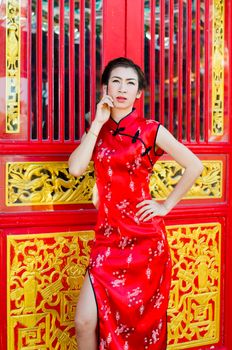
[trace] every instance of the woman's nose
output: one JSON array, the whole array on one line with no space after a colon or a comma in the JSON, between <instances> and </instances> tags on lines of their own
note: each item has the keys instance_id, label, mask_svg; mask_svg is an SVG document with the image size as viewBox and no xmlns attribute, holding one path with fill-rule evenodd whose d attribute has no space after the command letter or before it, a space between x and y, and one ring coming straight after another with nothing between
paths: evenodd
<instances>
[{"instance_id":1,"label":"woman's nose","mask_svg":"<svg viewBox=\"0 0 232 350\"><path fill-rule=\"evenodd\" d=\"M126 92L127 90L126 84L125 83L121 83L119 86L119 92Z\"/></svg>"}]
</instances>

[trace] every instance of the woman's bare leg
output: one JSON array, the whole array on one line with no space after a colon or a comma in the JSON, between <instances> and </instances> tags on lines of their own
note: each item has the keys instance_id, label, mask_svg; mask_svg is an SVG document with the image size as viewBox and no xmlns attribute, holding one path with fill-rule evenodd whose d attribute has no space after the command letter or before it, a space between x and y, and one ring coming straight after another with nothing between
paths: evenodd
<instances>
[{"instance_id":1,"label":"woman's bare leg","mask_svg":"<svg viewBox=\"0 0 232 350\"><path fill-rule=\"evenodd\" d=\"M88 271L87 271L82 288L81 289L77 305L75 319L76 335L78 346L78 350L96 350L97 348L96 325L97 327L97 311L96 302Z\"/></svg>"}]
</instances>

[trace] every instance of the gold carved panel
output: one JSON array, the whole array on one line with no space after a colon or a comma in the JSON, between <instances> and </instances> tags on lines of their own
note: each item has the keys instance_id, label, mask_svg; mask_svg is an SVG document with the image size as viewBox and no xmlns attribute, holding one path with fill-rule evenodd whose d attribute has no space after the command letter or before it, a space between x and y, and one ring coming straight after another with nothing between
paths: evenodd
<instances>
[{"instance_id":1,"label":"gold carved panel","mask_svg":"<svg viewBox=\"0 0 232 350\"><path fill-rule=\"evenodd\" d=\"M212 127L211 134L217 136L224 134L224 64L225 60L224 55L225 55L224 50L225 23L224 17L225 13L225 5L224 0L214 0L212 8L213 8L213 14L212 19L213 23L212 44Z\"/></svg>"},{"instance_id":2,"label":"gold carved panel","mask_svg":"<svg viewBox=\"0 0 232 350\"><path fill-rule=\"evenodd\" d=\"M90 203L92 196L92 189L95 182L93 165L92 161L83 175L77 178L69 174L67 162L14 162L5 164L7 167L6 206L35 205L64 204L83 203Z\"/></svg>"},{"instance_id":3,"label":"gold carved panel","mask_svg":"<svg viewBox=\"0 0 232 350\"><path fill-rule=\"evenodd\" d=\"M6 133L20 133L20 48L21 44L20 35L20 1L14 0L7 0L6 3L6 70Z\"/></svg>"},{"instance_id":4,"label":"gold carved panel","mask_svg":"<svg viewBox=\"0 0 232 350\"><path fill-rule=\"evenodd\" d=\"M184 199L216 198L222 198L223 172L223 162L219 160L203 160L204 169L201 175L196 180L194 184L187 194L185 195ZM184 169L176 162L172 160L166 160L164 161L158 161L155 165L153 174L150 181L150 188L152 196L157 199L165 199L172 191L180 179L184 171Z\"/></svg>"},{"instance_id":5,"label":"gold carved panel","mask_svg":"<svg viewBox=\"0 0 232 350\"><path fill-rule=\"evenodd\" d=\"M77 350L74 332L74 320L75 308L79 292L89 259L91 241L94 237L94 231L79 232L19 235L8 236L7 272L8 290L8 323L9 345L8 350L19 349L42 349L46 350L61 349L66 350L73 349ZM173 263L172 283L168 313L169 320L168 329L168 349L177 350L217 343L219 339L220 321L221 237L221 224L217 222L185 225L175 225L166 227Z\"/></svg>"},{"instance_id":6,"label":"gold carved panel","mask_svg":"<svg viewBox=\"0 0 232 350\"><path fill-rule=\"evenodd\" d=\"M169 319L168 330L168 349L178 350L218 343L219 339L220 325L220 285L221 275L220 271L221 267L221 224L216 222L199 224L166 226L171 251L173 267L172 278L172 286L170 296L168 314Z\"/></svg>"},{"instance_id":7,"label":"gold carved panel","mask_svg":"<svg viewBox=\"0 0 232 350\"><path fill-rule=\"evenodd\" d=\"M11 162L6 164L6 206L13 206L39 205L60 204L91 203L92 195L92 189L95 182L93 163L91 162L85 173L82 177L77 178L69 174L68 167L66 162ZM222 198L223 172L223 162L219 160L205 160L203 162L205 169L185 197L186 199L211 198ZM150 188L152 196L157 199L165 199L173 189L182 175L184 170L174 161L159 161L155 164L154 173L151 177Z\"/></svg>"},{"instance_id":8,"label":"gold carved panel","mask_svg":"<svg viewBox=\"0 0 232 350\"><path fill-rule=\"evenodd\" d=\"M18 349L23 350L52 350L56 349L69 350L77 350L74 328L74 317L77 300L89 259L90 247L90 242L94 237L94 231L84 231L82 232L56 233L24 235L16 235L8 236L8 251L7 260L8 276L7 280L8 298L7 304L8 310L8 350Z\"/></svg>"}]
</instances>

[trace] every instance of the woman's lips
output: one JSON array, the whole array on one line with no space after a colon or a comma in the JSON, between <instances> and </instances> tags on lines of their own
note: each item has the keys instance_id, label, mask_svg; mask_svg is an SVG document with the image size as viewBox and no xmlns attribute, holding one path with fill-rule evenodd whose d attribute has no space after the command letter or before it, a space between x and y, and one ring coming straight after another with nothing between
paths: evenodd
<instances>
[{"instance_id":1,"label":"woman's lips","mask_svg":"<svg viewBox=\"0 0 232 350\"><path fill-rule=\"evenodd\" d=\"M126 98L124 97L118 96L120 97L116 97L116 98L118 102L122 102L126 101Z\"/></svg>"}]
</instances>

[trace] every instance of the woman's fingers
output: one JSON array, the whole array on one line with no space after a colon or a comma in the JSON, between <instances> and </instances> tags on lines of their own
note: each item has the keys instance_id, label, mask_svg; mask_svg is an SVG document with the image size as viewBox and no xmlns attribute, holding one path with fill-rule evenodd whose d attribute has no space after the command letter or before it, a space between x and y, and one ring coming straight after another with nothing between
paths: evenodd
<instances>
[{"instance_id":1,"label":"woman's fingers","mask_svg":"<svg viewBox=\"0 0 232 350\"><path fill-rule=\"evenodd\" d=\"M151 209L151 205L144 205L136 214L136 216L140 216L143 212L149 209Z\"/></svg>"},{"instance_id":2,"label":"woman's fingers","mask_svg":"<svg viewBox=\"0 0 232 350\"><path fill-rule=\"evenodd\" d=\"M141 202L135 207L140 208L136 214L140 221L147 221L153 217L156 216L165 216L167 213L168 212L166 208L161 204L157 203L153 200L145 200Z\"/></svg>"},{"instance_id":3,"label":"woman's fingers","mask_svg":"<svg viewBox=\"0 0 232 350\"><path fill-rule=\"evenodd\" d=\"M151 202L151 200L143 200L143 201L137 204L136 207L138 208L146 204L150 204Z\"/></svg>"},{"instance_id":4,"label":"woman's fingers","mask_svg":"<svg viewBox=\"0 0 232 350\"><path fill-rule=\"evenodd\" d=\"M99 103L100 105L104 105L105 104L109 106L110 107L114 107L113 100L109 95L105 95Z\"/></svg>"},{"instance_id":5,"label":"woman's fingers","mask_svg":"<svg viewBox=\"0 0 232 350\"><path fill-rule=\"evenodd\" d=\"M154 216L155 215L154 210L153 208L146 210L139 218L140 222L141 221L146 217L148 216L146 215L152 214ZM147 219L143 220L146 221L146 220Z\"/></svg>"},{"instance_id":6,"label":"woman's fingers","mask_svg":"<svg viewBox=\"0 0 232 350\"><path fill-rule=\"evenodd\" d=\"M155 216L155 214L152 214L150 215L143 220L143 221L147 221L151 219L153 219L151 218Z\"/></svg>"}]
</instances>

